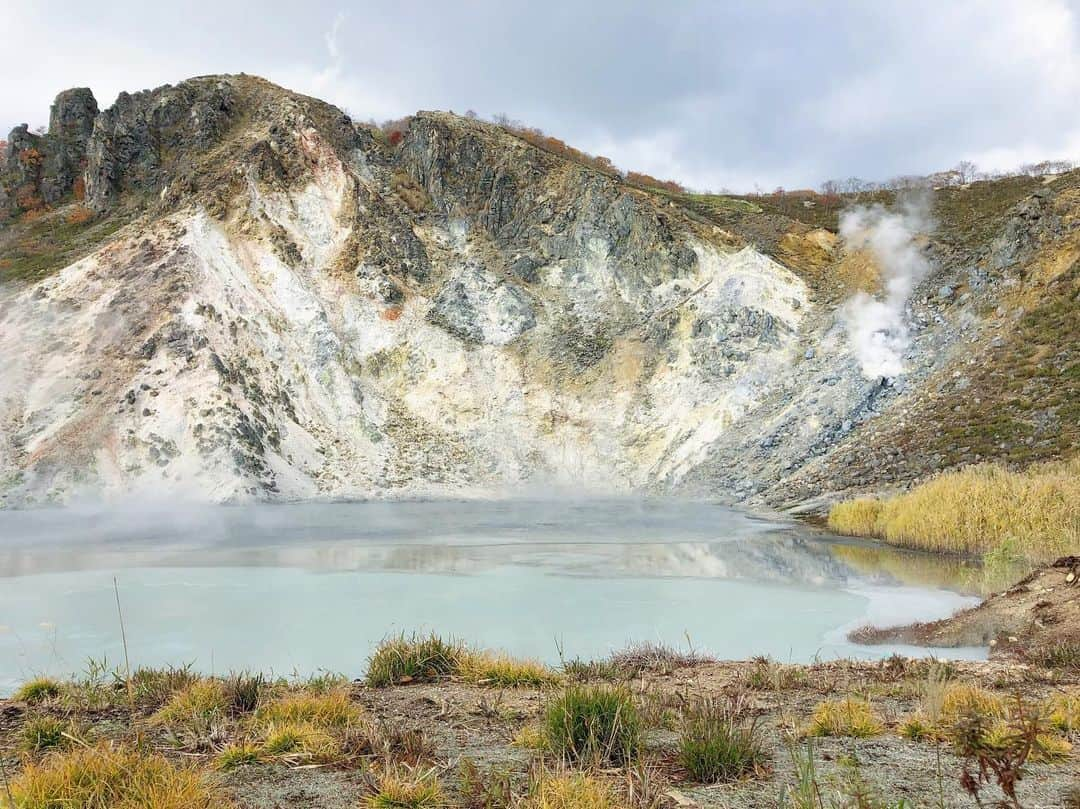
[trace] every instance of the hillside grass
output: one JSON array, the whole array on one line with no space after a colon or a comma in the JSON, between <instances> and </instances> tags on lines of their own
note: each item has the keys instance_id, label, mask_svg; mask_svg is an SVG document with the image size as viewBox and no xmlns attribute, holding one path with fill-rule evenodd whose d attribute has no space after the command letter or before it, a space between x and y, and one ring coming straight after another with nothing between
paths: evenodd
<instances>
[{"instance_id":1,"label":"hillside grass","mask_svg":"<svg viewBox=\"0 0 1080 809\"><path fill-rule=\"evenodd\" d=\"M1064 554L1080 552L1080 456L1069 461L1038 464L1018 473L994 464L980 464L940 475L904 493L886 499L860 498L833 505L828 516L828 527L839 534L876 537L896 545L941 552L1019 556L1033 562L1048 562Z\"/></svg>"}]
</instances>

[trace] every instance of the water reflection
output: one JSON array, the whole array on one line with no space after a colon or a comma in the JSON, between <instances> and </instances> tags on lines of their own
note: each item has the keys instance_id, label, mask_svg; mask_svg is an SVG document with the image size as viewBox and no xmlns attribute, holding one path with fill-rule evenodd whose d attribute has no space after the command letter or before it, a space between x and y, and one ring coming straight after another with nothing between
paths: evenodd
<instances>
[{"instance_id":1,"label":"water reflection","mask_svg":"<svg viewBox=\"0 0 1080 809\"><path fill-rule=\"evenodd\" d=\"M973 602L953 592L971 570L917 554L897 555L879 547L837 540L798 525L771 522L708 504L668 501L529 501L488 503L397 503L173 510L149 507L118 513L105 510L0 513L0 690L43 670L70 674L86 657L119 654L112 575L119 577L135 658L144 665L191 662L201 669L248 668L309 671L330 667L356 675L374 644L389 631L429 628L552 661L558 639L570 656L600 656L634 638L678 643L689 632L697 645L725 658L767 653L786 660L808 660L817 655L877 656L905 648L855 648L846 642L845 631L869 620L885 623L938 618ZM954 650L959 656L981 656L981 650Z\"/></svg>"}]
</instances>

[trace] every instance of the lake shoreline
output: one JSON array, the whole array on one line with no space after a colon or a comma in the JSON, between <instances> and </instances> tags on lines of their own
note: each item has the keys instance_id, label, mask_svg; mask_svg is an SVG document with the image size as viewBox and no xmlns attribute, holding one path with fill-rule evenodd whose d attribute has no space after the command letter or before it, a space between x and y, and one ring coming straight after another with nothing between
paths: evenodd
<instances>
[{"instance_id":1,"label":"lake shoreline","mask_svg":"<svg viewBox=\"0 0 1080 809\"><path fill-rule=\"evenodd\" d=\"M25 766L45 766L70 752L26 750L26 728L44 716L66 723L77 743L62 743L68 749L133 749L195 772L223 805L250 809L287 804L333 808L359 807L388 771L416 779L426 772L437 778L447 806L471 809L467 768L474 766L484 779L508 779L514 791L526 790L531 772L585 770L620 796L635 782L635 766L647 768L660 807L773 807L781 791L797 786L796 764L809 750L822 791L847 790L853 778L888 801L922 805L926 795L944 795L944 806L960 805L969 801L958 780L965 760L948 741L909 737L910 722L924 711L928 692L939 682L952 689L974 689L1003 705L1018 697L1031 706L1048 705L1065 693L1080 697L1080 671L1047 669L1010 660L936 663L932 660L894 657L875 662L839 661L806 665L780 664L764 659L718 662L683 661L658 654L615 676L601 668L580 670L547 683L515 686L473 681L462 675L411 678L411 682L375 688L363 681L304 680L267 687L259 704L293 704L304 695L339 693L364 727L378 728L380 743L358 751L347 748L351 736L338 729L326 729L335 742L334 754L268 751L261 709L228 713L202 727L181 719L161 720L162 710L177 698L168 688L129 692L122 679L109 684L100 704L77 704L83 697L50 696L35 702L0 700L0 755L16 784ZM643 717L644 738L634 766L594 767L567 763L535 741L547 705L567 688L625 689ZM719 785L697 783L676 756L687 702L701 699L729 705L757 726L765 762L755 771ZM1080 775L1080 757L1069 746L1080 727L1049 731L1063 752L1027 764L1017 792L1024 806L1060 805ZM866 736L807 735L821 704L838 704L850 699L869 705L876 726ZM252 752L238 767L221 763L239 750ZM987 786L984 798L998 793Z\"/></svg>"}]
</instances>

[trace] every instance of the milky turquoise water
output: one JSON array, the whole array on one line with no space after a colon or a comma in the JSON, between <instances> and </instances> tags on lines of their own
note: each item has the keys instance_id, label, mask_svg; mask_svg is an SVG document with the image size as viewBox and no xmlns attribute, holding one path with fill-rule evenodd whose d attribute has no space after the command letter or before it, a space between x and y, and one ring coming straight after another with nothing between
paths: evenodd
<instances>
[{"instance_id":1,"label":"milky turquoise water","mask_svg":"<svg viewBox=\"0 0 1080 809\"><path fill-rule=\"evenodd\" d=\"M92 507L49 511L0 512L0 694L34 674L77 674L91 657L119 664L123 655L113 581L116 577L132 665L191 664L205 672L244 668L286 674L329 670L362 677L366 659L380 638L399 631L429 630L546 661L604 655L632 641L648 640L693 647L726 659L768 654L785 661L923 651L906 647L857 647L846 642L846 631L869 621L884 624L942 617L974 601L947 588L908 585L864 562L853 570L836 549L851 547L799 526L775 523L705 503L628 500L375 503L240 507L146 504L117 510ZM981 649L948 650L950 656L983 657Z\"/></svg>"}]
</instances>

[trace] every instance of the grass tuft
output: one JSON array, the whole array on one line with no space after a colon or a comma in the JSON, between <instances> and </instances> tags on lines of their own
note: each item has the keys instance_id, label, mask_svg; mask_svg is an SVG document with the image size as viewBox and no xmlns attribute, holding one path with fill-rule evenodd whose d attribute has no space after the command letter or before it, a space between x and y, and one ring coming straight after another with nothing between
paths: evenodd
<instances>
[{"instance_id":1,"label":"grass tuft","mask_svg":"<svg viewBox=\"0 0 1080 809\"><path fill-rule=\"evenodd\" d=\"M624 763L633 759L640 745L641 721L628 689L620 687L583 685L570 687L551 700L545 708L543 726L549 749L569 761L591 763Z\"/></svg>"},{"instance_id":2,"label":"grass tuft","mask_svg":"<svg viewBox=\"0 0 1080 809\"><path fill-rule=\"evenodd\" d=\"M200 679L192 670L190 665L176 667L154 668L141 667L132 672L130 680L132 692L138 704L159 707L167 702L177 693L189 687ZM118 686L126 684L122 677L116 676Z\"/></svg>"},{"instance_id":3,"label":"grass tuft","mask_svg":"<svg viewBox=\"0 0 1080 809\"><path fill-rule=\"evenodd\" d=\"M21 809L102 809L106 807L152 809L221 809L234 805L221 795L215 794L198 773L173 766L163 757L124 748L80 748L48 757L40 764L30 764L9 784L14 804Z\"/></svg>"},{"instance_id":4,"label":"grass tuft","mask_svg":"<svg viewBox=\"0 0 1080 809\"><path fill-rule=\"evenodd\" d=\"M272 756L281 756L300 757L322 761L329 761L338 757L339 747L336 741L325 729L302 722L286 722L268 726L261 748L261 753Z\"/></svg>"},{"instance_id":5,"label":"grass tuft","mask_svg":"<svg viewBox=\"0 0 1080 809\"><path fill-rule=\"evenodd\" d=\"M503 654L490 652L464 652L459 655L458 670L461 676L467 681L483 685L494 685L507 687L526 686L543 686L558 683L561 679L557 673L538 661L516 659Z\"/></svg>"},{"instance_id":6,"label":"grass tuft","mask_svg":"<svg viewBox=\"0 0 1080 809\"><path fill-rule=\"evenodd\" d=\"M568 773L556 775L545 775L533 780L528 794L519 804L515 804L515 809L620 809L620 803L613 789L602 781L585 773Z\"/></svg>"},{"instance_id":7,"label":"grass tuft","mask_svg":"<svg viewBox=\"0 0 1080 809\"><path fill-rule=\"evenodd\" d=\"M58 697L62 694L63 686L59 681L46 677L38 677L29 681L19 688L13 696L13 700L34 704L39 704Z\"/></svg>"},{"instance_id":8,"label":"grass tuft","mask_svg":"<svg viewBox=\"0 0 1080 809\"><path fill-rule=\"evenodd\" d=\"M763 767L768 758L760 739L757 725L753 722L740 722L734 710L711 700L701 700L690 705L684 714L679 743L679 760L696 782L710 784L736 780L751 774Z\"/></svg>"},{"instance_id":9,"label":"grass tuft","mask_svg":"<svg viewBox=\"0 0 1080 809\"><path fill-rule=\"evenodd\" d=\"M364 716L359 707L351 701L348 694L339 691L322 694L293 694L275 700L264 705L257 710L256 719L268 723L304 723L319 727L340 728L358 724Z\"/></svg>"},{"instance_id":10,"label":"grass tuft","mask_svg":"<svg viewBox=\"0 0 1080 809\"><path fill-rule=\"evenodd\" d=\"M247 743L230 744L222 750L214 760L214 768L220 771L228 771L240 767L259 763L261 759L261 750L255 746Z\"/></svg>"},{"instance_id":11,"label":"grass tuft","mask_svg":"<svg viewBox=\"0 0 1080 809\"><path fill-rule=\"evenodd\" d=\"M816 706L809 722L804 731L804 735L818 737L843 737L865 738L881 734L883 727L869 702L864 699L849 697L843 699L823 701Z\"/></svg>"},{"instance_id":12,"label":"grass tuft","mask_svg":"<svg viewBox=\"0 0 1080 809\"><path fill-rule=\"evenodd\" d=\"M437 780L431 771L417 775L402 771L389 771L379 775L372 787L372 793L365 799L365 806L369 809L434 809L445 806L445 796Z\"/></svg>"},{"instance_id":13,"label":"grass tuft","mask_svg":"<svg viewBox=\"0 0 1080 809\"><path fill-rule=\"evenodd\" d=\"M370 659L366 680L371 687L384 687L402 683L431 681L456 673L464 650L461 644L454 642L446 642L434 634L406 636L402 634L382 641Z\"/></svg>"},{"instance_id":14,"label":"grass tuft","mask_svg":"<svg viewBox=\"0 0 1080 809\"><path fill-rule=\"evenodd\" d=\"M1047 715L1051 727L1064 733L1080 733L1080 690L1076 689L1051 695L1044 704L1044 710Z\"/></svg>"},{"instance_id":15,"label":"grass tuft","mask_svg":"<svg viewBox=\"0 0 1080 809\"><path fill-rule=\"evenodd\" d=\"M193 725L201 725L227 713L229 706L229 702L222 683L216 680L206 679L196 681L174 694L167 704L153 715L152 720L155 724L183 727Z\"/></svg>"},{"instance_id":16,"label":"grass tuft","mask_svg":"<svg viewBox=\"0 0 1080 809\"><path fill-rule=\"evenodd\" d=\"M33 752L38 752L50 749L61 749L66 748L70 745L70 741L65 734L70 734L70 724L51 716L36 716L27 720L22 729L21 747L25 750Z\"/></svg>"},{"instance_id":17,"label":"grass tuft","mask_svg":"<svg viewBox=\"0 0 1080 809\"><path fill-rule=\"evenodd\" d=\"M714 658L692 650L684 651L662 643L650 642L632 643L626 648L611 655L610 661L615 668L626 675L635 676L645 672L654 672L667 674L678 668L687 668L715 662Z\"/></svg>"},{"instance_id":18,"label":"grass tuft","mask_svg":"<svg viewBox=\"0 0 1080 809\"><path fill-rule=\"evenodd\" d=\"M261 673L252 674L248 672L233 672L224 680L224 689L226 698L234 713L249 713L256 710L259 705L260 698L267 686L267 682Z\"/></svg>"}]
</instances>

